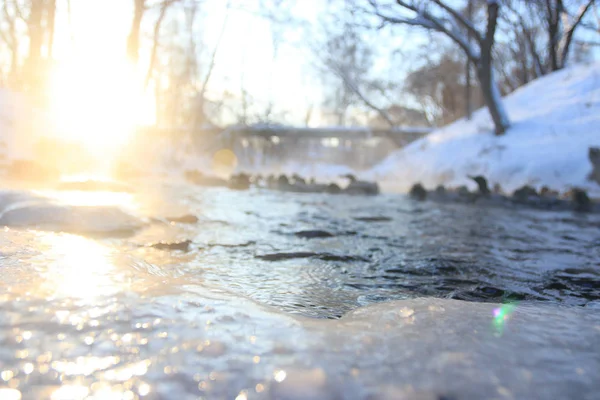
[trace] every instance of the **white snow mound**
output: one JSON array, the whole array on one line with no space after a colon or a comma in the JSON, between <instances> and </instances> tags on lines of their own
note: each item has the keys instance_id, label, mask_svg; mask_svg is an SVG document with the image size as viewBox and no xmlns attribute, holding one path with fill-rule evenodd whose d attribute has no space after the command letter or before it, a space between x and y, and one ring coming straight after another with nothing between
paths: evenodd
<instances>
[{"instance_id":1,"label":"white snow mound","mask_svg":"<svg viewBox=\"0 0 600 400\"><path fill-rule=\"evenodd\" d=\"M492 184L498 183L506 191L511 191L523 185L528 184L538 188L545 185L555 189L565 191L573 187L583 187L596 195L600 193L600 186L586 179L592 168L588 158L588 147L600 145L600 64L574 66L541 78L506 96L504 100L513 127L503 136L494 136L493 125L487 109L483 108L474 113L472 120L461 119L393 153L366 175L381 182L386 189L396 191L407 191L413 183L420 182L430 189L441 184L452 186L465 184L475 187L466 175L485 175Z\"/></svg>"}]
</instances>

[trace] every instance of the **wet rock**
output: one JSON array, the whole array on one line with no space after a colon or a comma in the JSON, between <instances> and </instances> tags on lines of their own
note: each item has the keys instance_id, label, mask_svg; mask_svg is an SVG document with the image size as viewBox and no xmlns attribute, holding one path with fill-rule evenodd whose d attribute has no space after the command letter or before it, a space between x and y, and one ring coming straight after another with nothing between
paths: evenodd
<instances>
[{"instance_id":1,"label":"wet rock","mask_svg":"<svg viewBox=\"0 0 600 400\"><path fill-rule=\"evenodd\" d=\"M540 190L540 196L548 198L558 198L559 196L559 192L551 189L547 186L542 186L542 187Z\"/></svg>"},{"instance_id":2,"label":"wet rock","mask_svg":"<svg viewBox=\"0 0 600 400\"><path fill-rule=\"evenodd\" d=\"M512 196L513 200L517 201L518 202L526 202L532 198L537 198L538 194L536 190L533 187L526 185L516 190L515 190Z\"/></svg>"},{"instance_id":3,"label":"wet rock","mask_svg":"<svg viewBox=\"0 0 600 400\"><path fill-rule=\"evenodd\" d=\"M256 244L256 241L249 241L244 243L236 244L228 244L214 243L208 244L205 246L209 248L216 247L224 247L229 248L244 247L248 247Z\"/></svg>"},{"instance_id":4,"label":"wet rock","mask_svg":"<svg viewBox=\"0 0 600 400\"><path fill-rule=\"evenodd\" d=\"M123 237L130 236L145 225L141 220L113 206L81 206L59 205L51 203L47 203L45 199L39 199L38 201L5 210L0 217L0 226L25 227L43 230L58 231L83 234L90 236Z\"/></svg>"},{"instance_id":5,"label":"wet rock","mask_svg":"<svg viewBox=\"0 0 600 400\"><path fill-rule=\"evenodd\" d=\"M353 174L348 174L341 177L348 179L350 182L346 188L344 188L342 192L347 194L362 195L376 195L380 193L379 185L375 182L371 182L358 180Z\"/></svg>"},{"instance_id":6,"label":"wet rock","mask_svg":"<svg viewBox=\"0 0 600 400\"><path fill-rule=\"evenodd\" d=\"M600 147L590 147L588 152L588 156L593 168L592 172L588 175L588 179L597 183L600 184Z\"/></svg>"},{"instance_id":7,"label":"wet rock","mask_svg":"<svg viewBox=\"0 0 600 400\"><path fill-rule=\"evenodd\" d=\"M328 185L326 189L326 193L333 194L338 194L342 192L342 189L337 184L333 183L332 183Z\"/></svg>"},{"instance_id":8,"label":"wet rock","mask_svg":"<svg viewBox=\"0 0 600 400\"><path fill-rule=\"evenodd\" d=\"M246 190L250 188L251 180L250 174L243 173L239 173L231 176L228 182L228 188L236 190Z\"/></svg>"},{"instance_id":9,"label":"wet rock","mask_svg":"<svg viewBox=\"0 0 600 400\"><path fill-rule=\"evenodd\" d=\"M353 219L357 221L366 222L388 222L392 221L392 218L383 216L366 216L364 217L354 217Z\"/></svg>"},{"instance_id":10,"label":"wet rock","mask_svg":"<svg viewBox=\"0 0 600 400\"><path fill-rule=\"evenodd\" d=\"M593 205L586 191L576 188L571 190L571 199L573 202L575 211L580 212L589 212L593 210Z\"/></svg>"},{"instance_id":11,"label":"wet rock","mask_svg":"<svg viewBox=\"0 0 600 400\"><path fill-rule=\"evenodd\" d=\"M463 185L461 185L456 189L456 193L460 196L465 197L469 197L471 194L467 186Z\"/></svg>"},{"instance_id":12,"label":"wet rock","mask_svg":"<svg viewBox=\"0 0 600 400\"><path fill-rule=\"evenodd\" d=\"M318 259L324 261L337 261L341 262L364 261L369 261L362 257L356 256L339 255L330 253L302 252L288 252L286 253L275 253L260 255L256 255L255 257L262 260L273 262L278 261L282 261L294 259L298 259L313 258Z\"/></svg>"},{"instance_id":13,"label":"wet rock","mask_svg":"<svg viewBox=\"0 0 600 400\"><path fill-rule=\"evenodd\" d=\"M420 201L424 201L427 197L427 190L419 183L417 183L412 186L409 192L409 196L414 199ZM444 191L445 193L445 188Z\"/></svg>"},{"instance_id":14,"label":"wet rock","mask_svg":"<svg viewBox=\"0 0 600 400\"><path fill-rule=\"evenodd\" d=\"M193 242L190 240L183 240L185 241L171 242L162 242L151 244L147 247L149 247L161 250L180 251L187 252L190 250L190 246Z\"/></svg>"},{"instance_id":15,"label":"wet rock","mask_svg":"<svg viewBox=\"0 0 600 400\"><path fill-rule=\"evenodd\" d=\"M202 186L215 187L224 187L228 186L228 182L225 180L217 177L204 175L202 172L195 170L188 170L184 172L184 176L187 181L194 184Z\"/></svg>"},{"instance_id":16,"label":"wet rock","mask_svg":"<svg viewBox=\"0 0 600 400\"><path fill-rule=\"evenodd\" d=\"M326 231L320 230L307 230L303 231L299 231L294 233L294 235L298 237L307 239L324 238L334 237L335 236L331 233Z\"/></svg>"},{"instance_id":17,"label":"wet rock","mask_svg":"<svg viewBox=\"0 0 600 400\"><path fill-rule=\"evenodd\" d=\"M176 223L189 224L193 224L198 223L199 220L197 216L189 214L188 214L177 217L166 217L167 221Z\"/></svg>"},{"instance_id":18,"label":"wet rock","mask_svg":"<svg viewBox=\"0 0 600 400\"><path fill-rule=\"evenodd\" d=\"M446 188L442 185L438 185L434 191L435 194L439 196L442 196L446 194L447 192Z\"/></svg>"},{"instance_id":19,"label":"wet rock","mask_svg":"<svg viewBox=\"0 0 600 400\"><path fill-rule=\"evenodd\" d=\"M292 177L291 177L294 184L301 184L306 185L307 183L305 179L299 175L297 174L293 174Z\"/></svg>"}]
</instances>

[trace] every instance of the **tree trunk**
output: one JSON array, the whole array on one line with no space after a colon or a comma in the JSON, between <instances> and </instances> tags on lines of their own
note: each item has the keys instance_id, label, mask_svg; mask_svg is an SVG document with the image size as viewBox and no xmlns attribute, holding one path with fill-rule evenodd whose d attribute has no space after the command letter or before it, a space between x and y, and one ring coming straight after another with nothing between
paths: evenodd
<instances>
[{"instance_id":1,"label":"tree trunk","mask_svg":"<svg viewBox=\"0 0 600 400\"><path fill-rule=\"evenodd\" d=\"M480 64L477 69L478 78L484 99L495 126L495 135L503 135L510 126L509 120L502 101L499 89L496 82L490 65L485 66Z\"/></svg>"},{"instance_id":2,"label":"tree trunk","mask_svg":"<svg viewBox=\"0 0 600 400\"><path fill-rule=\"evenodd\" d=\"M132 22L130 33L127 40L127 55L130 61L137 65L139 58L139 41L141 25L142 18L145 10L145 0L134 0L134 16Z\"/></svg>"},{"instance_id":3,"label":"tree trunk","mask_svg":"<svg viewBox=\"0 0 600 400\"><path fill-rule=\"evenodd\" d=\"M43 42L43 35L44 31L42 26L44 7L44 0L32 0L30 4L30 13L27 22L29 41L28 57L24 67L25 83L27 87L35 91L40 87L41 83L40 73L42 68L40 64L41 58L41 50Z\"/></svg>"},{"instance_id":4,"label":"tree trunk","mask_svg":"<svg viewBox=\"0 0 600 400\"><path fill-rule=\"evenodd\" d=\"M41 57L41 48L43 41L43 35L42 20L44 8L44 0L32 0L31 5L30 15L27 21L28 25L29 41L30 42L29 49L29 60L33 63L37 64L37 63Z\"/></svg>"},{"instance_id":5,"label":"tree trunk","mask_svg":"<svg viewBox=\"0 0 600 400\"><path fill-rule=\"evenodd\" d=\"M160 30L168 8L179 0L165 0L162 4L160 10L159 15L156 22L154 26L153 41L153 45L150 58L149 64L144 83L144 89L146 89L152 76L155 66L157 54L159 43Z\"/></svg>"},{"instance_id":6,"label":"tree trunk","mask_svg":"<svg viewBox=\"0 0 600 400\"><path fill-rule=\"evenodd\" d=\"M47 57L52 60L53 57L53 48L55 28L56 6L56 0L48 0L47 9L47 29L48 33L47 52Z\"/></svg>"},{"instance_id":7,"label":"tree trunk","mask_svg":"<svg viewBox=\"0 0 600 400\"><path fill-rule=\"evenodd\" d=\"M560 36L561 14L563 10L563 5L562 0L556 0L556 5L550 0L546 0L547 18L548 48L548 52L550 60L550 71L556 71L560 69L558 49Z\"/></svg>"},{"instance_id":8,"label":"tree trunk","mask_svg":"<svg viewBox=\"0 0 600 400\"><path fill-rule=\"evenodd\" d=\"M496 2L488 2L488 18L487 22L486 35L481 44L481 50L479 59L477 61L477 74L483 96L487 107L494 123L496 135L503 135L510 126L509 118L504 108L499 89L494 76L492 62L493 47L495 42L495 35L499 10L499 4Z\"/></svg>"},{"instance_id":9,"label":"tree trunk","mask_svg":"<svg viewBox=\"0 0 600 400\"><path fill-rule=\"evenodd\" d=\"M560 57L560 62L559 67L563 69L566 65L569 54L571 44L574 37L575 30L582 21L585 15L595 2L594 0L590 0L583 8L578 15L569 30L564 34L562 47L562 51Z\"/></svg>"}]
</instances>

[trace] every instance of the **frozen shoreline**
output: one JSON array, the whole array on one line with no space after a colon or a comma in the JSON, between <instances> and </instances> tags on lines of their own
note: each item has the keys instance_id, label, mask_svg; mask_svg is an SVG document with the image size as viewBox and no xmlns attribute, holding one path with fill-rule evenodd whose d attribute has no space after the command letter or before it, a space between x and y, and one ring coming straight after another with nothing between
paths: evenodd
<instances>
[{"instance_id":1,"label":"frozen shoreline","mask_svg":"<svg viewBox=\"0 0 600 400\"><path fill-rule=\"evenodd\" d=\"M588 181L587 177L592 168L588 156L589 146L600 146L600 140L597 130L600 125L600 64L576 66L547 76L533 82L504 98L513 126L503 137L493 136L493 127L486 109L477 110L470 122L462 119L441 129L395 152L364 176L381 181L384 188L393 191L407 191L413 183L420 182L430 189L440 184L455 186L466 184L474 190L475 184L466 177L470 175L485 175L491 184L499 183L505 191L512 191L523 185L529 185L539 188L544 185L557 190L566 191L573 187L582 187L596 196L600 196L600 186L594 182Z\"/></svg>"}]
</instances>

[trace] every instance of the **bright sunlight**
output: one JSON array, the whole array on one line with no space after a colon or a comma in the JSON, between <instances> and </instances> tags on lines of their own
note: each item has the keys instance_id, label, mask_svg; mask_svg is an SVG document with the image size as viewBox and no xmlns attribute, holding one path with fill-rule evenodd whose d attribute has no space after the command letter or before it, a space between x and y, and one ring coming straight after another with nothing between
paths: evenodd
<instances>
[{"instance_id":1,"label":"bright sunlight","mask_svg":"<svg viewBox=\"0 0 600 400\"><path fill-rule=\"evenodd\" d=\"M82 144L93 156L107 158L114 156L116 151L122 147L132 135L137 126L154 123L153 100L143 94L142 81L134 67L125 61L113 60L95 60L84 61L74 60L61 64L53 71L49 87L50 107L51 117L55 125L58 138Z\"/></svg>"}]
</instances>

